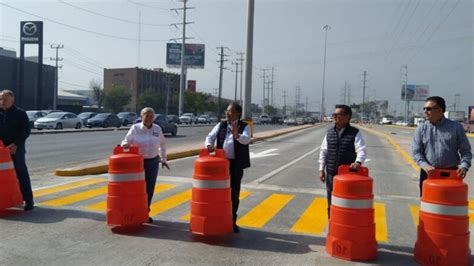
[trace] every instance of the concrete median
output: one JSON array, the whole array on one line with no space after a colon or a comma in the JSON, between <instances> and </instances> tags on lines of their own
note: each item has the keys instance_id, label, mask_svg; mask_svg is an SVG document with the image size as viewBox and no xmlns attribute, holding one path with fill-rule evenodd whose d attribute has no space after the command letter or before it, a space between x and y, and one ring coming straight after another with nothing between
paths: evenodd
<instances>
[{"instance_id":1,"label":"concrete median","mask_svg":"<svg viewBox=\"0 0 474 266\"><path fill-rule=\"evenodd\" d=\"M79 165L74 167L68 168L60 168L55 170L55 175L60 176L78 176L98 174L102 174L107 173L108 169L108 163L107 159L98 161ZM201 142L192 144L185 147L175 148L169 150L167 156L168 161L193 156L199 154L199 150L203 147L204 140ZM286 128L270 131L258 133L254 133L251 143L253 143L271 138L277 137L282 135L291 133L312 127L315 125L304 125L300 126Z\"/></svg>"}]
</instances>

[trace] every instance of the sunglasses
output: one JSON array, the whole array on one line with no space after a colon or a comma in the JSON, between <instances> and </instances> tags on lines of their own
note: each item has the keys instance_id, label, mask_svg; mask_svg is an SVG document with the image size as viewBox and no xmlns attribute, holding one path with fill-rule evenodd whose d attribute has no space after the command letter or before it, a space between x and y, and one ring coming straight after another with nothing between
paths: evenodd
<instances>
[{"instance_id":1,"label":"sunglasses","mask_svg":"<svg viewBox=\"0 0 474 266\"><path fill-rule=\"evenodd\" d=\"M426 111L432 111L434 109L439 109L439 107L424 107L423 110Z\"/></svg>"}]
</instances>

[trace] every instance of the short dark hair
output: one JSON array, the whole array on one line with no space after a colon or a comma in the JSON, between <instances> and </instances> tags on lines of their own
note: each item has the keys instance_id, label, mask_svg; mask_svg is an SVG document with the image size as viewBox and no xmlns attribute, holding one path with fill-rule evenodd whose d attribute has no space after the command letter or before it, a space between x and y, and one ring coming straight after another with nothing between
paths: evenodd
<instances>
[{"instance_id":1,"label":"short dark hair","mask_svg":"<svg viewBox=\"0 0 474 266\"><path fill-rule=\"evenodd\" d=\"M428 97L425 101L426 102L430 101L435 102L437 106L441 108L444 113L446 110L446 105L445 101L442 97L438 96L430 96L432 97Z\"/></svg>"},{"instance_id":2,"label":"short dark hair","mask_svg":"<svg viewBox=\"0 0 474 266\"><path fill-rule=\"evenodd\" d=\"M342 109L344 110L344 114L349 115L350 119L352 116L352 111L350 107L346 105L336 105L336 109Z\"/></svg>"},{"instance_id":3,"label":"short dark hair","mask_svg":"<svg viewBox=\"0 0 474 266\"><path fill-rule=\"evenodd\" d=\"M235 110L238 114L239 112L239 119L241 118L242 112L242 106L240 105L236 102L232 102L228 105L231 106L235 109Z\"/></svg>"}]
</instances>

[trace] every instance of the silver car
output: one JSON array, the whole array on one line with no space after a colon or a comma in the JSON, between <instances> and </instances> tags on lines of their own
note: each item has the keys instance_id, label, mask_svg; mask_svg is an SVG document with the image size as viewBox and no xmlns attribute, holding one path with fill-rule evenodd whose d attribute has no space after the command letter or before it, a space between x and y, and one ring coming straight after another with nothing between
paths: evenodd
<instances>
[{"instance_id":1,"label":"silver car","mask_svg":"<svg viewBox=\"0 0 474 266\"><path fill-rule=\"evenodd\" d=\"M71 128L80 129L82 126L82 120L72 113L68 112L55 112L47 115L35 121L34 128L41 130L42 129L56 129Z\"/></svg>"}]
</instances>

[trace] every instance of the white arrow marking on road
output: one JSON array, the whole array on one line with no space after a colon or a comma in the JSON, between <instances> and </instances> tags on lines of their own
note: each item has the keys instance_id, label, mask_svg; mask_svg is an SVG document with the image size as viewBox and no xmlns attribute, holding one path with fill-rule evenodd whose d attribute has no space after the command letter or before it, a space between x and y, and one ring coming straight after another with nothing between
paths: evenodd
<instances>
[{"instance_id":1,"label":"white arrow marking on road","mask_svg":"<svg viewBox=\"0 0 474 266\"><path fill-rule=\"evenodd\" d=\"M277 153L271 153L273 152L279 150L274 148L272 149L266 150L258 153L250 152L250 158L252 159L257 158L261 158L271 156L280 155Z\"/></svg>"}]
</instances>

